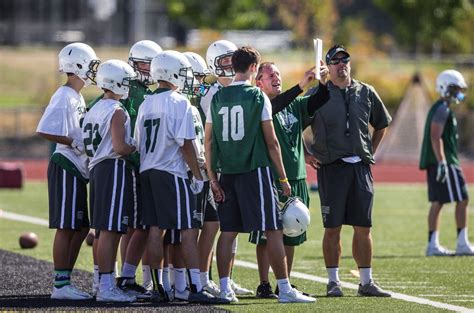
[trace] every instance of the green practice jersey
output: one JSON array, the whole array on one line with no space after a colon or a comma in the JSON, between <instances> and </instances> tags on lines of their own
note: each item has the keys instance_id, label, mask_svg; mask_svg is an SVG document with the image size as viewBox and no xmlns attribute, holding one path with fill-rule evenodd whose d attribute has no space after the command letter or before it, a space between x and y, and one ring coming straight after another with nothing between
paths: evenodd
<instances>
[{"instance_id":1,"label":"green practice jersey","mask_svg":"<svg viewBox=\"0 0 474 313\"><path fill-rule=\"evenodd\" d=\"M211 120L206 121L212 123L212 168L216 171L227 174L247 173L259 167L267 166L271 165L266 144L264 138L262 127L262 113L268 112L269 107L268 120L271 120L271 104L268 98L260 89L247 84L243 84L235 82L229 86L221 89L214 95L211 104Z\"/></svg>"},{"instance_id":2,"label":"green practice jersey","mask_svg":"<svg viewBox=\"0 0 474 313\"><path fill-rule=\"evenodd\" d=\"M441 137L443 142L443 148L447 164L452 164L459 165L459 161L457 153L458 132L457 129L457 121L453 111L447 105L444 100L439 99L431 108L426 120L419 167L421 169L425 169L431 165L437 165L438 161L434 153L431 141L431 125L436 114L439 114L441 109L441 114L446 114L447 116Z\"/></svg>"},{"instance_id":3,"label":"green practice jersey","mask_svg":"<svg viewBox=\"0 0 474 313\"><path fill-rule=\"evenodd\" d=\"M276 135L280 144L281 151L283 162L287 176L289 180L297 180L306 178L306 168L304 155L303 138L304 121L307 121L309 117L307 108L309 95L305 97L298 97L293 100L291 104L278 113L273 116L273 121ZM274 173L274 177L278 177L275 173Z\"/></svg>"}]
</instances>

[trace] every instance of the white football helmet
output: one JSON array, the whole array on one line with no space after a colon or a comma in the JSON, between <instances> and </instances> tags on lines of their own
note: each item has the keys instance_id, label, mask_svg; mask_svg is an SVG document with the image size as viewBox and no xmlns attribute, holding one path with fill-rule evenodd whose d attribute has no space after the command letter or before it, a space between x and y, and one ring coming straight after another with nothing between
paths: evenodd
<instances>
[{"instance_id":1,"label":"white football helmet","mask_svg":"<svg viewBox=\"0 0 474 313\"><path fill-rule=\"evenodd\" d=\"M227 57L232 56L235 51L237 50L237 46L233 43L229 41L225 40L218 40L209 46L206 54L206 58L207 64L209 69L212 74L218 77L235 77L235 72L232 65L222 65L222 60Z\"/></svg>"},{"instance_id":2,"label":"white football helmet","mask_svg":"<svg viewBox=\"0 0 474 313\"><path fill-rule=\"evenodd\" d=\"M436 80L436 89L439 94L443 97L449 97L454 99L452 100L463 100L461 99L457 99L459 95L453 94L453 88L460 88L464 89L468 87L462 74L455 70L450 69L444 71L439 74Z\"/></svg>"},{"instance_id":3,"label":"white football helmet","mask_svg":"<svg viewBox=\"0 0 474 313\"><path fill-rule=\"evenodd\" d=\"M131 66L125 62L120 60L116 60L112 59L105 62L100 65L97 72L97 87L107 89L118 95L122 95L122 99L126 99L128 95L130 83L133 80L137 79L137 75Z\"/></svg>"},{"instance_id":4,"label":"white football helmet","mask_svg":"<svg viewBox=\"0 0 474 313\"><path fill-rule=\"evenodd\" d=\"M58 54L59 62L59 72L64 73L71 73L76 75L84 81L85 85L95 84L95 77L97 72L97 68L100 62L93 49L89 45L82 43L73 43L64 47Z\"/></svg>"},{"instance_id":5,"label":"white football helmet","mask_svg":"<svg viewBox=\"0 0 474 313\"><path fill-rule=\"evenodd\" d=\"M149 40L143 40L135 43L130 49L128 62L134 69L137 73L138 80L147 85L151 85L155 83L152 79L149 71L139 67L137 62L151 64L152 59L161 52L162 52L162 48L158 44L153 41Z\"/></svg>"},{"instance_id":6,"label":"white football helmet","mask_svg":"<svg viewBox=\"0 0 474 313\"><path fill-rule=\"evenodd\" d=\"M283 207L280 214L282 219L283 227L283 234L289 237L296 237L304 233L307 229L310 222L310 214L309 210L303 202L299 198L295 197L290 197L286 202Z\"/></svg>"},{"instance_id":7,"label":"white football helmet","mask_svg":"<svg viewBox=\"0 0 474 313\"><path fill-rule=\"evenodd\" d=\"M183 93L190 93L194 79L191 65L187 58L180 52L172 50L165 50L157 55L151 62L151 75L154 80L159 81L166 81L178 87L179 90Z\"/></svg>"},{"instance_id":8,"label":"white football helmet","mask_svg":"<svg viewBox=\"0 0 474 313\"><path fill-rule=\"evenodd\" d=\"M204 96L210 88L209 84L203 81L206 76L210 74L210 72L204 60L199 54L192 52L184 52L183 55L187 58L191 65L194 77L194 80L192 88L192 95L197 96Z\"/></svg>"}]
</instances>

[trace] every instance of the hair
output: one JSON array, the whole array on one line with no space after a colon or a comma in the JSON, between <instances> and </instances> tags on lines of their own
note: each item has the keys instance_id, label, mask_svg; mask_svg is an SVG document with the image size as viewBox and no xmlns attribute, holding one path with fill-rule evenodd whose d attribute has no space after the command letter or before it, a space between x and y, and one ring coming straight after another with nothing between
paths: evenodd
<instances>
[{"instance_id":1,"label":"hair","mask_svg":"<svg viewBox=\"0 0 474 313\"><path fill-rule=\"evenodd\" d=\"M263 70L267 67L269 67L275 64L274 62L264 62L259 65L256 77L256 80L260 80L262 78L263 74Z\"/></svg>"},{"instance_id":2,"label":"hair","mask_svg":"<svg viewBox=\"0 0 474 313\"><path fill-rule=\"evenodd\" d=\"M232 65L236 73L244 73L248 71L249 67L253 64L259 64L261 59L260 53L254 48L249 46L245 46L238 49L233 53L232 58Z\"/></svg>"}]
</instances>

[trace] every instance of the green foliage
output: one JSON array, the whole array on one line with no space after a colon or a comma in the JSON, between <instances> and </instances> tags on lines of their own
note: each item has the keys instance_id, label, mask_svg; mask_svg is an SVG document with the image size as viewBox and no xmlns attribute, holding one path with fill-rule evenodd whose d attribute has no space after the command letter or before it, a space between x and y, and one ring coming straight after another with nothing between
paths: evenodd
<instances>
[{"instance_id":1,"label":"green foliage","mask_svg":"<svg viewBox=\"0 0 474 313\"><path fill-rule=\"evenodd\" d=\"M434 46L439 46L442 52L449 53L467 53L472 52L474 41L472 31L468 31L474 29L474 14L472 5L469 0L433 0L429 1L423 0L374 0L376 4L386 11L393 17L396 27L397 38L400 44L409 50L415 50L421 52L431 52Z\"/></svg>"}]
</instances>

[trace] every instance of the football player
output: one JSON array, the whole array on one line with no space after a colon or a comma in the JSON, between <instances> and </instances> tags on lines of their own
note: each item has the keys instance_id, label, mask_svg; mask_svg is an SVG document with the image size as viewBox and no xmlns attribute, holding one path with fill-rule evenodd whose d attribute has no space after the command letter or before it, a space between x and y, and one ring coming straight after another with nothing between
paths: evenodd
<instances>
[{"instance_id":1,"label":"football player","mask_svg":"<svg viewBox=\"0 0 474 313\"><path fill-rule=\"evenodd\" d=\"M256 75L261 56L253 47L242 47L233 53L231 61L236 74L233 84L221 89L214 95L207 116L205 134L205 150L208 174L215 201L220 203L218 209L221 232L217 246L217 262L220 280L220 297L233 302L238 301L230 283L232 252L232 244L239 232L264 231L267 238L267 251L279 288L279 303L297 302L316 302L315 298L305 296L292 287L288 278L282 235L282 226L278 214L277 198L273 186L273 180L270 168L271 163L275 167L284 196L290 196L291 190L282 160L279 144L273 127L271 103L267 96L259 89L250 85L250 80ZM222 173L218 181L216 170Z\"/></svg>"},{"instance_id":2,"label":"football player","mask_svg":"<svg viewBox=\"0 0 474 313\"><path fill-rule=\"evenodd\" d=\"M131 133L130 117L119 101L128 97L129 88L136 75L132 67L123 61L117 60L110 60L101 64L97 73L97 84L104 92L103 98L94 105L92 109L88 111L84 119L82 136L86 153L89 158L89 169L91 174L90 199L93 228L100 232L97 245L97 258L100 275L99 288L95 299L100 302L132 302L136 300L135 296L126 293L117 287L112 273L120 236L126 232L130 213L128 209L133 207L133 170L128 167L125 157L134 152L136 148Z\"/></svg>"},{"instance_id":3,"label":"football player","mask_svg":"<svg viewBox=\"0 0 474 313\"><path fill-rule=\"evenodd\" d=\"M49 222L49 227L56 229L55 239L53 245L54 279L54 286L51 299L83 300L92 298L89 294L78 289L71 284L70 276L73 269L81 246L89 230L89 222L87 206L87 191L86 186L89 176L89 172L87 168L87 160L82 142L81 131L81 123L87 108L81 93L82 88L95 82L95 76L97 67L100 62L92 48L84 43L72 43L63 48L59 54L59 71L67 75L67 80L65 84L57 89L43 115L36 130L38 135L56 144L56 148L50 160L48 168Z\"/></svg>"},{"instance_id":4,"label":"football player","mask_svg":"<svg viewBox=\"0 0 474 313\"><path fill-rule=\"evenodd\" d=\"M208 48L206 54L206 59L209 71L217 80L214 84L213 83L201 99L200 106L203 112L207 114L213 97L216 92L222 88L229 85L233 81L235 74L232 64L232 55L237 49L235 44L226 40L219 40L212 43ZM236 295L252 295L254 291L243 287L233 281L232 276L232 270L231 271L231 275L230 284ZM232 269L236 254L238 244L238 239L237 236L235 240L232 244ZM205 119L203 121L205 125Z\"/></svg>"},{"instance_id":5,"label":"football player","mask_svg":"<svg viewBox=\"0 0 474 313\"><path fill-rule=\"evenodd\" d=\"M142 197L144 212L144 223L150 227L149 244L154 249L148 249L151 259L150 265L153 279L153 291L152 301L161 301L166 300L158 271L163 257L163 229L180 229L182 238L181 243L184 261L190 273L190 283L191 291L187 301L198 303L228 303L217 298L203 290L200 278L197 244L198 229L200 225L200 219L192 214L195 209L195 196L202 188L203 182L192 141L196 138L191 107L188 99L177 91L186 92L192 85L193 78L191 66L185 57L180 52L168 50L158 54L151 62L151 75L159 84L159 88L143 102L139 110L136 125L135 136L139 148L140 158L140 177L142 185ZM189 180L188 173L188 166L194 176Z\"/></svg>"}]
</instances>

